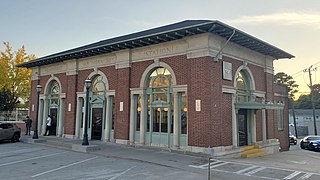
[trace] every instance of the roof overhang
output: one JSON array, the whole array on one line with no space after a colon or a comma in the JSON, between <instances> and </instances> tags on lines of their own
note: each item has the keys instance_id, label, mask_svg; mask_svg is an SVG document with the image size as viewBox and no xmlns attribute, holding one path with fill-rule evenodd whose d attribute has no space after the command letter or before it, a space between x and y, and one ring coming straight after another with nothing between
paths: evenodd
<instances>
[{"instance_id":1,"label":"roof overhang","mask_svg":"<svg viewBox=\"0 0 320 180\"><path fill-rule=\"evenodd\" d=\"M238 109L250 109L254 110L269 109L274 109L272 110L281 109L279 110L284 109L284 104L278 103L280 104L276 103L275 104L273 103L268 103L252 102L238 102L236 103L235 104L235 108Z\"/></svg>"},{"instance_id":2,"label":"roof overhang","mask_svg":"<svg viewBox=\"0 0 320 180\"><path fill-rule=\"evenodd\" d=\"M72 49L36 59L34 60L17 65L19 67L24 67L28 68L62 62L68 60L84 58L113 52L126 49L130 49L157 44L170 41L181 39L186 37L204 33L213 33L224 38L230 39L230 42L232 42L267 56L271 56L275 59L294 58L294 56L280 49L241 31L219 21L199 20L188 20L177 23L131 34L109 39Z\"/></svg>"}]
</instances>

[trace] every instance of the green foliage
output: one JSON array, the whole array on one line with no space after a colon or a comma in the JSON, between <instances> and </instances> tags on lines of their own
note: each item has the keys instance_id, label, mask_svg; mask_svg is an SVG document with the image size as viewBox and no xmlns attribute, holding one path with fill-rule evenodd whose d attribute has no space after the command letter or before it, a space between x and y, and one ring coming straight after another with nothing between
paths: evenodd
<instances>
[{"instance_id":1,"label":"green foliage","mask_svg":"<svg viewBox=\"0 0 320 180\"><path fill-rule=\"evenodd\" d=\"M292 76L290 76L283 72L280 72L275 75L274 76L274 81L277 83L286 85L288 87L288 91L290 99L293 100L294 100L295 93L299 92L298 91L298 89L299 85L295 83L297 82L295 81L294 81Z\"/></svg>"},{"instance_id":2,"label":"green foliage","mask_svg":"<svg viewBox=\"0 0 320 180\"><path fill-rule=\"evenodd\" d=\"M311 96L311 94L304 94L306 95L301 95L297 101L295 103L295 107L298 109L312 109ZM314 85L313 86L313 96L315 107L315 109L320 109L320 84L316 84Z\"/></svg>"},{"instance_id":3,"label":"green foliage","mask_svg":"<svg viewBox=\"0 0 320 180\"><path fill-rule=\"evenodd\" d=\"M30 94L31 80L31 70L24 68L17 68L16 65L35 59L35 55L31 54L32 55L27 55L24 46L13 52L12 48L8 42L3 42L5 49L3 52L0 52L0 70L1 74L0 79L0 95L3 100L1 103L7 103L1 106L9 109L14 108L20 103L19 98L20 98L24 101L28 100Z\"/></svg>"}]
</instances>

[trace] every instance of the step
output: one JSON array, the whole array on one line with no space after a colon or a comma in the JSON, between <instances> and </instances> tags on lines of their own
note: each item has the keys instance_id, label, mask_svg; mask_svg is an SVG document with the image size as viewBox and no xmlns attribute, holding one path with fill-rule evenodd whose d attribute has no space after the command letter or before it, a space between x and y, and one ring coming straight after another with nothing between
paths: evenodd
<instances>
[{"instance_id":1,"label":"step","mask_svg":"<svg viewBox=\"0 0 320 180\"><path fill-rule=\"evenodd\" d=\"M261 148L261 147L257 145L252 145L254 146L248 146L242 147L243 152L241 153L241 157L246 158L252 157L256 157L263 156L267 154L267 152L266 152L262 149Z\"/></svg>"},{"instance_id":2,"label":"step","mask_svg":"<svg viewBox=\"0 0 320 180\"><path fill-rule=\"evenodd\" d=\"M244 158L251 158L263 156L267 155L268 154L264 151L262 150L260 151L255 153L247 154L242 154L241 157Z\"/></svg>"}]
</instances>

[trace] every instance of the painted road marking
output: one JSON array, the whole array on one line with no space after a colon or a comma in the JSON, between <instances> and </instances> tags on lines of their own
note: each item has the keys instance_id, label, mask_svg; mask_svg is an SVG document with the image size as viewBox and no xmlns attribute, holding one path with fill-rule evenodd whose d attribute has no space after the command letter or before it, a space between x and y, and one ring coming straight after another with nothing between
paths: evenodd
<instances>
[{"instance_id":1,"label":"painted road marking","mask_svg":"<svg viewBox=\"0 0 320 180\"><path fill-rule=\"evenodd\" d=\"M28 148L26 149L22 149L14 151L6 152L4 152L0 153L0 155L13 153L20 152L32 152L37 149L39 148Z\"/></svg>"},{"instance_id":2,"label":"painted road marking","mask_svg":"<svg viewBox=\"0 0 320 180\"><path fill-rule=\"evenodd\" d=\"M189 165L189 167L197 168L202 169L207 169L209 165L209 163L205 164L196 166L198 165ZM214 162L210 162L210 166L222 163L224 162L218 161L212 161Z\"/></svg>"},{"instance_id":3,"label":"painted road marking","mask_svg":"<svg viewBox=\"0 0 320 180\"><path fill-rule=\"evenodd\" d=\"M137 166L134 166L126 170L121 173L117 174L113 177L110 179L108 180L113 180L124 174L132 169L136 167Z\"/></svg>"},{"instance_id":4,"label":"painted road marking","mask_svg":"<svg viewBox=\"0 0 320 180\"><path fill-rule=\"evenodd\" d=\"M313 175L313 173L306 173L306 174L302 176L299 178L297 179L299 180L303 180L307 179Z\"/></svg>"},{"instance_id":5,"label":"painted road marking","mask_svg":"<svg viewBox=\"0 0 320 180\"><path fill-rule=\"evenodd\" d=\"M248 171L252 169L258 168L258 166L250 166L250 167L240 170L234 173L239 174L243 174L243 173Z\"/></svg>"},{"instance_id":6,"label":"painted road marking","mask_svg":"<svg viewBox=\"0 0 320 180\"><path fill-rule=\"evenodd\" d=\"M0 167L8 165L15 164L22 162L29 161L30 160L39 159L52 156L65 153L67 152L62 152L60 153L56 153L42 156L34 157L35 158L30 158L22 160L12 162L8 163L0 164Z\"/></svg>"},{"instance_id":7,"label":"painted road marking","mask_svg":"<svg viewBox=\"0 0 320 180\"><path fill-rule=\"evenodd\" d=\"M32 178L36 177L52 172L62 169L75 165L85 162L89 161L93 159L95 159L98 157L97 156L87 159L74 163L68 165L62 166L58 168L47 171L31 176Z\"/></svg>"},{"instance_id":8,"label":"painted road marking","mask_svg":"<svg viewBox=\"0 0 320 180\"><path fill-rule=\"evenodd\" d=\"M283 179L291 179L300 174L302 172L298 171L296 171L294 172Z\"/></svg>"},{"instance_id":9,"label":"painted road marking","mask_svg":"<svg viewBox=\"0 0 320 180\"><path fill-rule=\"evenodd\" d=\"M224 162L217 164L211 166L210 164L210 169L221 166L228 164L230 163L228 162Z\"/></svg>"},{"instance_id":10,"label":"painted road marking","mask_svg":"<svg viewBox=\"0 0 320 180\"><path fill-rule=\"evenodd\" d=\"M213 162L212 170L220 172L231 173L242 175L250 176L255 177L259 177L265 179L270 179L274 180L276 178L265 177L259 176L255 176L254 174L265 169L277 170L284 171L290 171L288 176L282 179L290 179L305 180L309 178L314 175L315 176L320 176L320 174L318 173L312 173L300 171L296 171L291 169L287 169L274 167L269 167L265 166L265 167L247 163L239 162L230 162L222 161L216 160L218 161L213 161ZM240 171L233 172L229 170L223 170L222 168L218 169L214 169L214 167L225 165L226 164L232 164L239 165L243 166L243 165L247 166L247 168L239 170ZM190 167L207 170L208 168L208 164L204 164L202 165L189 165L189 167ZM298 178L297 177L298 175L302 175L300 174L303 173L305 174Z\"/></svg>"},{"instance_id":11,"label":"painted road marking","mask_svg":"<svg viewBox=\"0 0 320 180\"><path fill-rule=\"evenodd\" d=\"M249 175L249 176L263 170L267 168L263 167L260 167L258 168L257 168L244 174L245 175Z\"/></svg>"}]
</instances>

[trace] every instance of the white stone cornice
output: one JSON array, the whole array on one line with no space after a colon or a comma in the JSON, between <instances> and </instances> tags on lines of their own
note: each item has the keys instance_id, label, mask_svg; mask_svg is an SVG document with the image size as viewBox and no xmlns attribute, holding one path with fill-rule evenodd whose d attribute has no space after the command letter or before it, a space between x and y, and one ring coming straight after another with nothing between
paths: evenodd
<instances>
[{"instance_id":1,"label":"white stone cornice","mask_svg":"<svg viewBox=\"0 0 320 180\"><path fill-rule=\"evenodd\" d=\"M77 66L78 62L75 58L74 60L68 61L66 62L67 70L66 75L76 75L77 73L78 66L77 68Z\"/></svg>"},{"instance_id":2,"label":"white stone cornice","mask_svg":"<svg viewBox=\"0 0 320 180\"><path fill-rule=\"evenodd\" d=\"M132 94L143 94L143 89L141 88L130 88L131 95Z\"/></svg>"},{"instance_id":3,"label":"white stone cornice","mask_svg":"<svg viewBox=\"0 0 320 180\"><path fill-rule=\"evenodd\" d=\"M255 91L254 90L253 95L255 95L256 97L265 98L265 96L266 92L260 91Z\"/></svg>"},{"instance_id":4,"label":"white stone cornice","mask_svg":"<svg viewBox=\"0 0 320 180\"><path fill-rule=\"evenodd\" d=\"M181 92L187 92L187 85L175 85L177 86L172 86L172 90L174 93Z\"/></svg>"},{"instance_id":5,"label":"white stone cornice","mask_svg":"<svg viewBox=\"0 0 320 180\"><path fill-rule=\"evenodd\" d=\"M118 53L114 53L116 54L116 59L115 68L117 69L131 67L131 50L129 49L125 49L127 50L123 50L116 52Z\"/></svg>"},{"instance_id":6,"label":"white stone cornice","mask_svg":"<svg viewBox=\"0 0 320 180\"><path fill-rule=\"evenodd\" d=\"M236 94L236 88L231 86L222 85L222 92L225 93L232 94Z\"/></svg>"},{"instance_id":7,"label":"white stone cornice","mask_svg":"<svg viewBox=\"0 0 320 180\"><path fill-rule=\"evenodd\" d=\"M107 91L106 92L106 96L115 96L115 90L109 90Z\"/></svg>"},{"instance_id":8,"label":"white stone cornice","mask_svg":"<svg viewBox=\"0 0 320 180\"><path fill-rule=\"evenodd\" d=\"M40 72L40 67L36 66L37 67L32 67L31 69L32 71L31 80L39 80Z\"/></svg>"}]
</instances>

